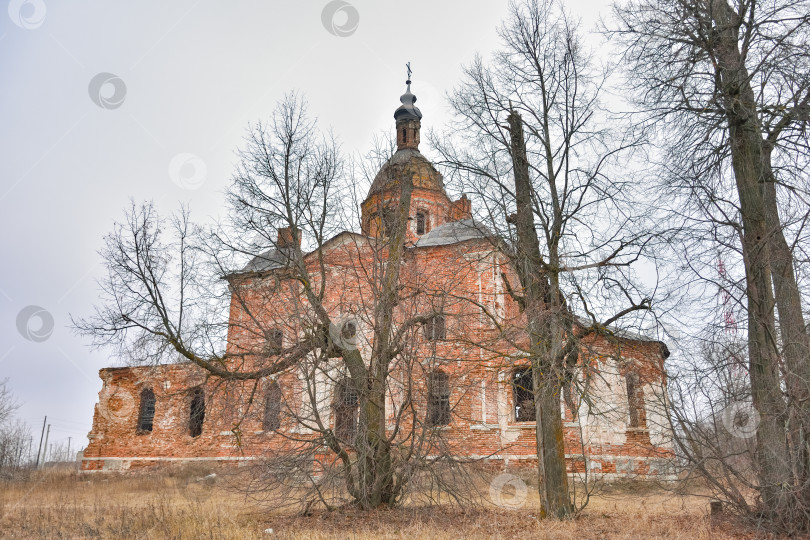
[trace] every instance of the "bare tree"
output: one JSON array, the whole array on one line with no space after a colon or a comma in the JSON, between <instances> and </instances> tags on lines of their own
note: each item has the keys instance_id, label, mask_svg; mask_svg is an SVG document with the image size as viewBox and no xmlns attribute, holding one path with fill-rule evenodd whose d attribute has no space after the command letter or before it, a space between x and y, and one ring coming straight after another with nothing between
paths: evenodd
<instances>
[{"instance_id":1,"label":"bare tree","mask_svg":"<svg viewBox=\"0 0 810 540\"><path fill-rule=\"evenodd\" d=\"M10 420L13 414L19 406L12 394L8 386L8 379L0 381L0 424L3 424Z\"/></svg>"},{"instance_id":2,"label":"bare tree","mask_svg":"<svg viewBox=\"0 0 810 540\"><path fill-rule=\"evenodd\" d=\"M582 43L578 25L557 2L532 0L513 4L509 18L499 31L505 47L488 66L478 57L466 70L463 82L450 97L458 122L452 138L433 138L444 159L443 164L453 172L459 188L475 193L485 209L482 216L500 234L520 282L505 284L527 315L530 340L523 352L531 359L534 382L541 501L545 515L562 517L573 511L566 472L559 398L575 378L582 338L594 332L610 336L609 324L627 324L652 308L651 298L636 285L632 266L643 257L650 238L641 199L626 168L620 177L614 167L633 153L643 139L606 114L600 101L607 74L597 71Z\"/></svg>"},{"instance_id":3,"label":"bare tree","mask_svg":"<svg viewBox=\"0 0 810 540\"><path fill-rule=\"evenodd\" d=\"M668 167L673 184L710 211L713 222L734 228L740 241L746 281L745 292L750 383L754 406L762 418L757 434L759 482L758 490L765 510L784 524L794 523L806 505L808 486L808 433L810 414L810 348L802 310L802 296L796 278L797 243L786 240L788 232L800 240L808 215L806 201L807 125L810 108L810 21L807 2L742 0L656 1L629 2L616 8L617 26L610 32L622 41L637 97L650 121L658 123L663 143L677 156Z\"/></svg>"},{"instance_id":4,"label":"bare tree","mask_svg":"<svg viewBox=\"0 0 810 540\"><path fill-rule=\"evenodd\" d=\"M24 423L14 418L15 411L19 408L19 404L15 399L8 385L8 379L0 380L0 471L21 467L28 458L27 452L28 448L30 431Z\"/></svg>"},{"instance_id":5,"label":"bare tree","mask_svg":"<svg viewBox=\"0 0 810 540\"><path fill-rule=\"evenodd\" d=\"M450 488L444 465L453 461L440 432L452 412L449 383L425 358L441 359L441 354L426 355L425 347L437 346L425 333L425 326L453 313L456 321L464 321L470 306L448 293L455 284L420 278L413 252L406 248L414 170L387 169L397 180L380 201L375 235L351 233L356 216L351 207L354 179L349 177L337 143L308 117L305 101L292 94L280 103L269 121L251 126L239 154L240 162L228 194L231 210L228 221L210 232L192 225L185 210L168 222L160 218L150 204L132 206L125 221L108 237L102 254L109 276L102 282L105 298L93 317L77 320L75 326L98 346L112 345L138 365L180 358L199 367L223 393L221 412L229 418L237 445L242 441L241 424L259 414L267 432L275 432L262 473L262 489L289 498L291 480L300 491L306 508L317 502L331 507L348 498L364 509L400 503L417 477L426 472L440 492ZM172 240L165 240L167 224L171 226ZM424 406L432 399L439 410Z\"/></svg>"}]
</instances>

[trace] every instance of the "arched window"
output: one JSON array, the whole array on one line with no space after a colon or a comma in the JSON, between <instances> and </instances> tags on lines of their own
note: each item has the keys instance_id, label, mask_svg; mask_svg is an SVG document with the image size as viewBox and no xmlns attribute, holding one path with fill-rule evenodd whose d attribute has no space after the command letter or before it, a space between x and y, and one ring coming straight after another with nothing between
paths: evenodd
<instances>
[{"instance_id":1,"label":"arched window","mask_svg":"<svg viewBox=\"0 0 810 540\"><path fill-rule=\"evenodd\" d=\"M334 399L335 406L334 407L335 416L334 425L334 432L336 437L341 440L352 443L356 437L358 416L359 397L354 385L350 379L344 378L337 384Z\"/></svg>"},{"instance_id":2,"label":"arched window","mask_svg":"<svg viewBox=\"0 0 810 540\"><path fill-rule=\"evenodd\" d=\"M439 315L433 317L426 322L424 326L425 328L425 336L427 340L441 340L446 338L446 331L445 318Z\"/></svg>"},{"instance_id":3,"label":"arched window","mask_svg":"<svg viewBox=\"0 0 810 540\"><path fill-rule=\"evenodd\" d=\"M536 420L536 412L534 398L534 388L532 372L531 368L521 368L513 372L512 383L515 421L519 422Z\"/></svg>"},{"instance_id":4,"label":"arched window","mask_svg":"<svg viewBox=\"0 0 810 540\"><path fill-rule=\"evenodd\" d=\"M198 387L191 391L192 398L190 403L189 418L189 434L193 437L197 437L201 435L205 416L205 399L203 389Z\"/></svg>"},{"instance_id":5,"label":"arched window","mask_svg":"<svg viewBox=\"0 0 810 540\"><path fill-rule=\"evenodd\" d=\"M284 336L283 331L279 328L272 328L267 333L267 341L266 346L267 354L272 355L277 355L281 353L283 349L283 340Z\"/></svg>"},{"instance_id":6,"label":"arched window","mask_svg":"<svg viewBox=\"0 0 810 540\"><path fill-rule=\"evenodd\" d=\"M272 381L267 387L265 397L263 423L263 429L266 431L277 431L280 427L280 420L282 393L279 385L276 381Z\"/></svg>"},{"instance_id":7,"label":"arched window","mask_svg":"<svg viewBox=\"0 0 810 540\"><path fill-rule=\"evenodd\" d=\"M402 135L403 143L407 143L407 133L406 128L403 128L402 131Z\"/></svg>"},{"instance_id":8,"label":"arched window","mask_svg":"<svg viewBox=\"0 0 810 540\"><path fill-rule=\"evenodd\" d=\"M428 232L428 217L426 211L419 211L416 215L416 235L422 235Z\"/></svg>"},{"instance_id":9,"label":"arched window","mask_svg":"<svg viewBox=\"0 0 810 540\"><path fill-rule=\"evenodd\" d=\"M137 426L137 432L143 434L148 433L153 431L153 425L156 401L154 393L150 388L146 388L141 391L139 411Z\"/></svg>"},{"instance_id":10,"label":"arched window","mask_svg":"<svg viewBox=\"0 0 810 540\"><path fill-rule=\"evenodd\" d=\"M450 395L449 378L447 374L439 370L431 372L428 376L428 393L427 424L430 426L441 426L450 424Z\"/></svg>"}]
</instances>

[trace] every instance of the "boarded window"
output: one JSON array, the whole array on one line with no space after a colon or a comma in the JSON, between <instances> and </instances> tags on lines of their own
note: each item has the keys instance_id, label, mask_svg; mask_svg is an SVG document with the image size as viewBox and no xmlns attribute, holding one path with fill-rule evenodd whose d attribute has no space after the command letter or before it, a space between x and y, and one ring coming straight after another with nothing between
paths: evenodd
<instances>
[{"instance_id":1,"label":"boarded window","mask_svg":"<svg viewBox=\"0 0 810 540\"><path fill-rule=\"evenodd\" d=\"M628 402L629 418L629 427L634 428L642 427L642 415L643 399L639 382L639 377L637 373L631 372L625 375Z\"/></svg>"},{"instance_id":2,"label":"boarded window","mask_svg":"<svg viewBox=\"0 0 810 540\"><path fill-rule=\"evenodd\" d=\"M283 349L283 331L279 328L272 328L267 333L267 344L266 346L267 354L272 355L277 355L281 353Z\"/></svg>"},{"instance_id":3,"label":"boarded window","mask_svg":"<svg viewBox=\"0 0 810 540\"><path fill-rule=\"evenodd\" d=\"M428 377L428 395L427 424L430 426L441 426L450 424L450 394L449 379L447 374L441 371L432 371Z\"/></svg>"},{"instance_id":4,"label":"boarded window","mask_svg":"<svg viewBox=\"0 0 810 540\"><path fill-rule=\"evenodd\" d=\"M357 434L357 428L359 397L354 385L350 379L346 378L337 383L335 398L335 426L334 431L337 438L352 444Z\"/></svg>"},{"instance_id":5,"label":"boarded window","mask_svg":"<svg viewBox=\"0 0 810 540\"><path fill-rule=\"evenodd\" d=\"M427 215L425 211L421 211L416 213L416 234L421 235L425 234L428 230L427 219Z\"/></svg>"},{"instance_id":6,"label":"boarded window","mask_svg":"<svg viewBox=\"0 0 810 540\"><path fill-rule=\"evenodd\" d=\"M154 393L150 388L146 388L141 391L139 411L137 427L137 432L142 433L148 433L153 431L153 425L156 401Z\"/></svg>"},{"instance_id":7,"label":"boarded window","mask_svg":"<svg viewBox=\"0 0 810 540\"><path fill-rule=\"evenodd\" d=\"M445 318L442 316L434 316L425 323L425 337L429 340L441 340L446 338L446 331Z\"/></svg>"},{"instance_id":8,"label":"boarded window","mask_svg":"<svg viewBox=\"0 0 810 540\"><path fill-rule=\"evenodd\" d=\"M189 422L189 432L192 437L197 437L201 435L205 416L205 400L204 393L202 388L196 388L192 390L192 398L190 403Z\"/></svg>"},{"instance_id":9,"label":"boarded window","mask_svg":"<svg viewBox=\"0 0 810 540\"><path fill-rule=\"evenodd\" d=\"M265 397L263 423L263 429L266 431L277 431L280 427L280 421L281 409L282 393L279 385L276 381L272 381L267 387Z\"/></svg>"},{"instance_id":10,"label":"boarded window","mask_svg":"<svg viewBox=\"0 0 810 540\"><path fill-rule=\"evenodd\" d=\"M534 400L534 388L532 372L531 368L524 368L514 371L512 379L512 384L514 404L514 411L515 421L536 421L536 412Z\"/></svg>"}]
</instances>

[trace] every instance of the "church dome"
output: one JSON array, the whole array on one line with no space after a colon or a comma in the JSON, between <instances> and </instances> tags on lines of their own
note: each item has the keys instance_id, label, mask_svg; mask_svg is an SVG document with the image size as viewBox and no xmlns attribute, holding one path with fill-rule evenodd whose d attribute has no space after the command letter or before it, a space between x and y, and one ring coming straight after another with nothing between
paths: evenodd
<instances>
[{"instance_id":1,"label":"church dome","mask_svg":"<svg viewBox=\"0 0 810 540\"><path fill-rule=\"evenodd\" d=\"M391 189L399 185L399 180L407 174L411 174L414 189L424 189L444 192L443 178L430 161L421 154L417 149L404 148L398 150L379 171L372 184L367 198L374 194Z\"/></svg>"}]
</instances>

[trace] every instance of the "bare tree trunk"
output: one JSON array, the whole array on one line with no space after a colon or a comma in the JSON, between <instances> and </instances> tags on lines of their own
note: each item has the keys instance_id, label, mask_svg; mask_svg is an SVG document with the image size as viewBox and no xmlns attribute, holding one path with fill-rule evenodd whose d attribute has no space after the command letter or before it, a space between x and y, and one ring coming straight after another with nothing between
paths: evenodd
<instances>
[{"instance_id":1,"label":"bare tree trunk","mask_svg":"<svg viewBox=\"0 0 810 540\"><path fill-rule=\"evenodd\" d=\"M362 383L359 425L360 436L365 440L357 447L367 454L358 456L358 466L360 470L361 483L365 491L360 505L369 508L394 504L402 486L396 484L390 446L386 432L386 384L394 347L391 341L394 322L393 318L399 295L400 270L405 250L405 241L413 184L411 171L405 170L400 181L400 191L396 217L396 224L387 244L387 257L378 300L374 310L375 333L371 364L367 380L358 382Z\"/></svg>"},{"instance_id":2,"label":"bare tree trunk","mask_svg":"<svg viewBox=\"0 0 810 540\"><path fill-rule=\"evenodd\" d=\"M561 372L556 360L560 357L557 349L563 350L559 343L563 339L562 328L550 302L552 295L558 296L558 280L553 280L557 291L551 293L549 279L542 262L531 204L531 187L522 120L519 114L512 111L508 118L511 136L511 146L515 180L517 247L516 267L522 282L527 319L533 378L535 407L537 425L536 434L541 512L545 516L564 517L572 512L566 467L562 420L560 410Z\"/></svg>"},{"instance_id":3,"label":"bare tree trunk","mask_svg":"<svg viewBox=\"0 0 810 540\"><path fill-rule=\"evenodd\" d=\"M769 249L775 300L777 308L785 375L785 382L788 395L789 425L795 474L800 484L805 484L810 478L810 458L807 438L810 431L810 345L803 315L800 294L795 275L792 251L785 238L778 210L775 185L775 179L771 166L771 156L772 146L765 142L763 164L766 215L771 231L769 235Z\"/></svg>"},{"instance_id":4,"label":"bare tree trunk","mask_svg":"<svg viewBox=\"0 0 810 540\"><path fill-rule=\"evenodd\" d=\"M757 433L761 494L767 509L775 512L781 505L780 491L791 482L785 426L785 405L780 387L779 360L775 326L773 289L771 287L770 230L766 208L766 180L763 168L763 143L755 106L755 97L750 85L750 79L738 47L738 16L724 0L712 3L712 16L716 25L716 60L729 128L733 168L739 196L743 230L743 250L746 273L749 329L748 334L751 388L753 403L761 417Z\"/></svg>"}]
</instances>

